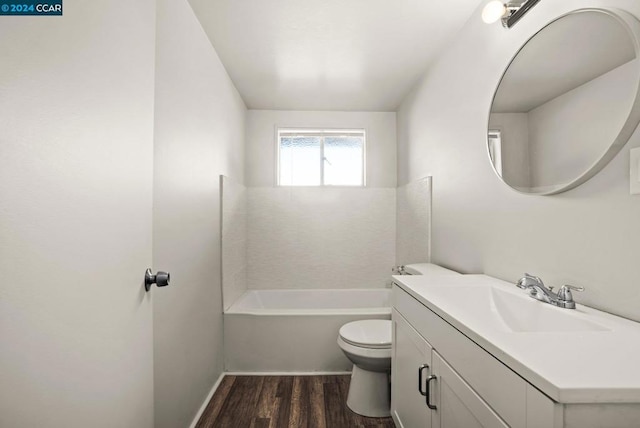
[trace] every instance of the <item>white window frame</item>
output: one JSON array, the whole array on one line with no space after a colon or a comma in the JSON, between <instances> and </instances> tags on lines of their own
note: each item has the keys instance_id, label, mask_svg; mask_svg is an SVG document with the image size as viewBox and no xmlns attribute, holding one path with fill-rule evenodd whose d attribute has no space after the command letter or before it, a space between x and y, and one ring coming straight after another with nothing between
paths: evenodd
<instances>
[{"instance_id":1,"label":"white window frame","mask_svg":"<svg viewBox=\"0 0 640 428\"><path fill-rule=\"evenodd\" d=\"M366 129L362 128L351 128L347 129L331 128L322 128L276 127L276 186L281 187L366 187L366 156L367 144ZM294 137L297 132L302 136L318 134L321 138L320 149L320 185L284 185L280 183L280 162L281 138L282 134L292 134ZM362 162L362 185L342 185L324 184L324 165L327 160L324 155L324 137L333 135L344 136L350 134L354 134L361 135L363 139Z\"/></svg>"}]
</instances>

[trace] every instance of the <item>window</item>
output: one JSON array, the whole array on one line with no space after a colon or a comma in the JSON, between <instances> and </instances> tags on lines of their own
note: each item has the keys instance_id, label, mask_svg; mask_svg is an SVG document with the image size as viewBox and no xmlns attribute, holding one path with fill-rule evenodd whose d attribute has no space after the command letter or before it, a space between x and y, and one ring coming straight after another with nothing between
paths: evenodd
<instances>
[{"instance_id":1,"label":"window","mask_svg":"<svg viewBox=\"0 0 640 428\"><path fill-rule=\"evenodd\" d=\"M283 186L365 186L364 175L365 134L364 130L318 130L278 129L278 185Z\"/></svg>"},{"instance_id":2,"label":"window","mask_svg":"<svg viewBox=\"0 0 640 428\"><path fill-rule=\"evenodd\" d=\"M502 150L501 131L496 129L490 129L488 135L488 143L489 153L491 160L498 175L502 177Z\"/></svg>"}]
</instances>

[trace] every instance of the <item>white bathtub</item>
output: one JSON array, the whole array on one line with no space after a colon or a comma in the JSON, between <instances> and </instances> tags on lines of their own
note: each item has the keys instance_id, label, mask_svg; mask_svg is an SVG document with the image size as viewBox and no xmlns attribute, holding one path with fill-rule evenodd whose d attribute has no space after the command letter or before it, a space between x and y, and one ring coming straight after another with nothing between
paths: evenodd
<instances>
[{"instance_id":1,"label":"white bathtub","mask_svg":"<svg viewBox=\"0 0 640 428\"><path fill-rule=\"evenodd\" d=\"M341 290L323 289L319 290L251 290L246 292L224 313L225 355L225 369L231 372L339 372L351 370L351 364L336 344L339 327L348 322L362 319L390 319L391 309L391 289L355 289Z\"/></svg>"}]
</instances>

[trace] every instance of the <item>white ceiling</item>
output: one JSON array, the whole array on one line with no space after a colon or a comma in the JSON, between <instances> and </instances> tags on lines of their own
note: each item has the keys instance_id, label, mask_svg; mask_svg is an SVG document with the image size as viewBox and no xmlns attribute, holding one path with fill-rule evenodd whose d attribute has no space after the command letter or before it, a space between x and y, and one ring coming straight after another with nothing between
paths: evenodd
<instances>
[{"instance_id":1,"label":"white ceiling","mask_svg":"<svg viewBox=\"0 0 640 428\"><path fill-rule=\"evenodd\" d=\"M394 111L407 93L425 71L429 64L464 25L481 0L189 0L236 87L250 109Z\"/></svg>"}]
</instances>

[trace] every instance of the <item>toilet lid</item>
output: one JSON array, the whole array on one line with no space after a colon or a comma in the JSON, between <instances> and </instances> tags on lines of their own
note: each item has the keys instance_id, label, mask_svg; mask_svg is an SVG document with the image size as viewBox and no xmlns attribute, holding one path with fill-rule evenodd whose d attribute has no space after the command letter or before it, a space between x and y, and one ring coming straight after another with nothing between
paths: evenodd
<instances>
[{"instance_id":1,"label":"toilet lid","mask_svg":"<svg viewBox=\"0 0 640 428\"><path fill-rule=\"evenodd\" d=\"M340 337L346 342L356 346L368 348L390 348L392 337L392 324L390 320L362 320L348 323L342 326L339 331Z\"/></svg>"}]
</instances>

